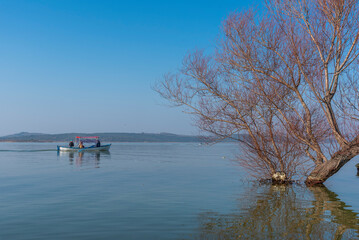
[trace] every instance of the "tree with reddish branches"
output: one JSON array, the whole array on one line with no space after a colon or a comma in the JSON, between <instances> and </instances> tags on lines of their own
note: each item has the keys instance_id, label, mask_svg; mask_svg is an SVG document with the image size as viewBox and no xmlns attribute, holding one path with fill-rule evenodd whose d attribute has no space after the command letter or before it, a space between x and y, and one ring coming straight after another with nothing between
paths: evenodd
<instances>
[{"instance_id":1,"label":"tree with reddish branches","mask_svg":"<svg viewBox=\"0 0 359 240\"><path fill-rule=\"evenodd\" d=\"M268 0L263 11L259 14L252 10L233 13L223 23L223 32L216 54L207 55L200 51L196 51L185 58L181 71L166 75L156 88L160 95L177 106L183 106L195 117L197 125L200 129L217 137L217 140L232 138L240 141L243 154L237 159L251 174L260 178L270 178L274 181L288 182L296 175L307 177L305 181L308 185L321 184L359 153L359 87L357 81L358 72L359 8L358 0Z\"/></svg>"}]
</instances>

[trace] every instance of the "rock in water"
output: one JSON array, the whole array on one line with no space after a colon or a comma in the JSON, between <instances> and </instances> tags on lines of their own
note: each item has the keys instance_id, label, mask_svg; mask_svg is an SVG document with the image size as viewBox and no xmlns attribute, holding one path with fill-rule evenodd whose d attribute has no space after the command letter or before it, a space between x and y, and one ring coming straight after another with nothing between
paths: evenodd
<instances>
[{"instance_id":1,"label":"rock in water","mask_svg":"<svg viewBox=\"0 0 359 240\"><path fill-rule=\"evenodd\" d=\"M283 172L278 172L280 171L276 172L272 175L272 182L275 183L285 183L286 179L287 181L286 174Z\"/></svg>"}]
</instances>

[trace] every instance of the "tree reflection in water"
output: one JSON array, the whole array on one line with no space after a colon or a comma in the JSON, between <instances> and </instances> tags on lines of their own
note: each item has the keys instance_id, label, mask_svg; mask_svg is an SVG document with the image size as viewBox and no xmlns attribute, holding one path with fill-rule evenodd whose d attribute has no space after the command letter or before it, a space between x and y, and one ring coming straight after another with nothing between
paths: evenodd
<instances>
[{"instance_id":1,"label":"tree reflection in water","mask_svg":"<svg viewBox=\"0 0 359 240\"><path fill-rule=\"evenodd\" d=\"M339 199L336 194L324 187L312 187L310 188L298 186L282 186L263 185L252 187L252 192L248 192L243 200L253 204L246 207L242 206L231 214L226 215L213 212L207 212L200 214L199 218L200 224L200 231L198 239L359 239L359 221L357 213L346 208L346 204Z\"/></svg>"}]
</instances>

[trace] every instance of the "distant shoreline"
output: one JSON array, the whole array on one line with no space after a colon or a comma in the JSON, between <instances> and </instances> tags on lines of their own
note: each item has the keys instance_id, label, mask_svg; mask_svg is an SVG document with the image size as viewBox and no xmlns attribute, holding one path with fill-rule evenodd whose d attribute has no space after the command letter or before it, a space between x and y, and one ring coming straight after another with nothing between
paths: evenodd
<instances>
[{"instance_id":1,"label":"distant shoreline","mask_svg":"<svg viewBox=\"0 0 359 240\"><path fill-rule=\"evenodd\" d=\"M0 142L59 142L68 142L71 140L75 140L76 136L97 136L104 142L204 142L208 141L204 137L196 136L184 135L180 135L169 133L105 133L72 133L50 134L36 133L22 132L16 134L0 137Z\"/></svg>"},{"instance_id":2,"label":"distant shoreline","mask_svg":"<svg viewBox=\"0 0 359 240\"><path fill-rule=\"evenodd\" d=\"M68 142L72 140L75 140L76 136L98 136L102 142L125 143L167 143L180 143L185 142L204 143L208 143L213 141L214 139L208 136L181 135L177 134L167 133L70 133L52 134L36 133L22 132L16 134L0 137L0 142L32 142L36 143L57 142ZM231 139L226 139L222 142L236 142L235 140ZM241 138L247 138L244 134Z\"/></svg>"},{"instance_id":3,"label":"distant shoreline","mask_svg":"<svg viewBox=\"0 0 359 240\"><path fill-rule=\"evenodd\" d=\"M204 143L205 145L204 141L186 141L188 142L180 141L156 141L158 142L154 141L111 141L111 143ZM0 140L0 142L7 143L68 143L68 141L12 141ZM102 141L105 142L109 142L107 141Z\"/></svg>"}]
</instances>

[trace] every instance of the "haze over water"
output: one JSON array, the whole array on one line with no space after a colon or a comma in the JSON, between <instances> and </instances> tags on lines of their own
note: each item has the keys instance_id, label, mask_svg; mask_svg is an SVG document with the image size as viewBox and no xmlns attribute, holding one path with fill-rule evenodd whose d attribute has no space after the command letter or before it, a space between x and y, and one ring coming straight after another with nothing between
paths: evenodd
<instances>
[{"instance_id":1,"label":"haze over water","mask_svg":"<svg viewBox=\"0 0 359 240\"><path fill-rule=\"evenodd\" d=\"M297 185L287 187L281 186L261 185L247 181L246 173L233 160L235 155L240 154L236 144L219 144L212 146L200 145L196 143L114 143L109 153L56 153L56 143L0 143L0 161L0 239L196 239L337 239L359 239L358 199L359 192L355 166L358 161L354 159L335 176L326 183L327 188L309 188Z\"/></svg>"}]
</instances>

